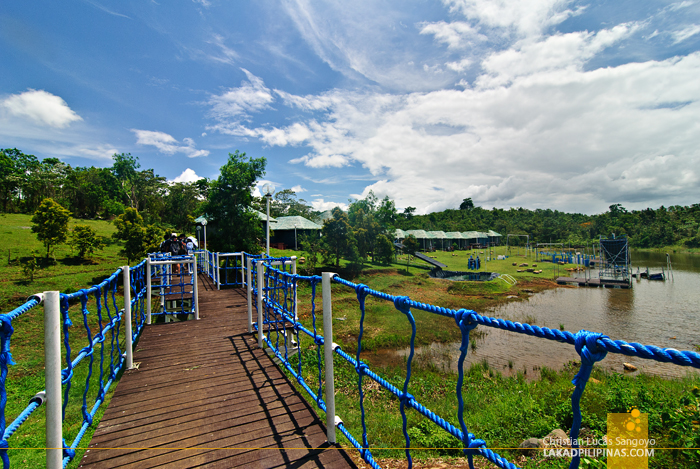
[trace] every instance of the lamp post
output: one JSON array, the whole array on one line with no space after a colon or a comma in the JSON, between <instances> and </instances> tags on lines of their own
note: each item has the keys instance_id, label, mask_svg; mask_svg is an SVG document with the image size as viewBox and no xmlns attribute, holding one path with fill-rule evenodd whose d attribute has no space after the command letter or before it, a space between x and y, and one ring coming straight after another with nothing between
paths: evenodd
<instances>
[{"instance_id":1,"label":"lamp post","mask_svg":"<svg viewBox=\"0 0 700 469\"><path fill-rule=\"evenodd\" d=\"M203 220L202 223L203 227L204 237L203 242L205 252L207 248L206 237L206 230L207 220Z\"/></svg>"},{"instance_id":2,"label":"lamp post","mask_svg":"<svg viewBox=\"0 0 700 469\"><path fill-rule=\"evenodd\" d=\"M266 226L266 253L267 257L270 257L270 211L270 201L271 197L274 192L274 186L268 183L263 186L263 193L266 198L267 219Z\"/></svg>"},{"instance_id":3,"label":"lamp post","mask_svg":"<svg viewBox=\"0 0 700 469\"><path fill-rule=\"evenodd\" d=\"M295 250L298 250L297 245L297 224L294 225L295 233Z\"/></svg>"}]
</instances>

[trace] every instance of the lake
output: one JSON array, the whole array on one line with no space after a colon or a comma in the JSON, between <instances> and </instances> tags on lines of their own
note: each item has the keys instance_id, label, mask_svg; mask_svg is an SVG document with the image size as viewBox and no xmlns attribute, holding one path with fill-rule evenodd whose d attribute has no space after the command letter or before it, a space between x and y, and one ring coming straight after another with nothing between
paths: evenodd
<instances>
[{"instance_id":1,"label":"lake","mask_svg":"<svg viewBox=\"0 0 700 469\"><path fill-rule=\"evenodd\" d=\"M544 326L555 329L563 328L574 333L582 329L603 333L613 339L681 350L697 351L696 346L700 345L700 256L670 253L674 274L665 281L634 280L632 289L617 289L576 287L556 288L532 295L528 300L507 303L481 314ZM491 328L479 326L486 333L484 337L476 339L476 350L470 348L466 362L471 363L487 360L490 366L507 376L526 369L528 378L536 377L541 366L559 370L566 362L580 358L571 345ZM639 372L670 377L678 377L689 373L698 373L697 369L609 353L599 365L609 370L623 372L623 361L637 366ZM417 349L418 360L434 362L440 368L456 371L459 348L459 343L435 344ZM633 272L649 268L650 272L659 272L666 267L666 255L662 253L638 252L632 251ZM402 357L408 355L408 349L391 352ZM594 278L598 271L592 270Z\"/></svg>"}]
</instances>

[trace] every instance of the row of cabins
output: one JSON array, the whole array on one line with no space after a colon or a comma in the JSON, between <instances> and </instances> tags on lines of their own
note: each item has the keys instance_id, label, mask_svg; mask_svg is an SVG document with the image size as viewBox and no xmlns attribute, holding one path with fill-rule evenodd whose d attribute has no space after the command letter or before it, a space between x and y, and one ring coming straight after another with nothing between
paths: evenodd
<instances>
[{"instance_id":1,"label":"row of cabins","mask_svg":"<svg viewBox=\"0 0 700 469\"><path fill-rule=\"evenodd\" d=\"M501 235L491 230L487 232L468 231L464 232L452 232L396 229L394 235L394 239L399 242L407 237L412 235L419 240L422 249L426 251L438 250L450 250L454 248L463 249L500 244ZM304 236L312 235L319 236L323 226L300 216L290 216L288 217L280 217L270 220L271 237L270 244L280 248L289 247L297 248L300 240Z\"/></svg>"},{"instance_id":2,"label":"row of cabins","mask_svg":"<svg viewBox=\"0 0 700 469\"><path fill-rule=\"evenodd\" d=\"M425 251L440 250L451 250L454 246L458 249L478 248L488 245L499 245L502 235L491 230L487 232L470 231L462 232L453 232L414 230L406 230L396 229L394 235L394 241L400 242L411 234L419 241L421 249ZM270 246L282 249L291 248L298 249L304 236L319 236L323 226L319 224L300 216L270 217ZM263 224L263 230L267 221L267 215L256 211L257 216Z\"/></svg>"},{"instance_id":3,"label":"row of cabins","mask_svg":"<svg viewBox=\"0 0 700 469\"><path fill-rule=\"evenodd\" d=\"M395 238L400 241L412 235L420 242L422 249L427 251L434 250L451 250L455 245L457 249L478 248L490 245L499 245L503 235L491 230L487 232L469 231L461 232L426 231L422 230L403 230L397 229L395 233Z\"/></svg>"}]
</instances>

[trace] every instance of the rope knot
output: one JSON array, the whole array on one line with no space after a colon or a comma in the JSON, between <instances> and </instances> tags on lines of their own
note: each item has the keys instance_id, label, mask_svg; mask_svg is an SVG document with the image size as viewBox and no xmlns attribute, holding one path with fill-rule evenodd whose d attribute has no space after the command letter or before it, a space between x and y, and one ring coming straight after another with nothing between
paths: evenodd
<instances>
[{"instance_id":1,"label":"rope knot","mask_svg":"<svg viewBox=\"0 0 700 469\"><path fill-rule=\"evenodd\" d=\"M6 363L10 365L14 365L15 363L12 358L10 347L10 338L14 331L12 324L12 320L8 317L3 314L0 318L0 333L3 337L1 353L6 356Z\"/></svg>"},{"instance_id":2,"label":"rope knot","mask_svg":"<svg viewBox=\"0 0 700 469\"><path fill-rule=\"evenodd\" d=\"M580 330L575 337L575 349L581 358L582 366L591 366L596 362L603 360L607 354L607 351L603 349L598 345L597 340L609 337L598 332L592 332L585 330Z\"/></svg>"},{"instance_id":3,"label":"rope knot","mask_svg":"<svg viewBox=\"0 0 700 469\"><path fill-rule=\"evenodd\" d=\"M64 458L69 456L69 460L72 460L75 456L75 450L71 448L69 446L64 438L62 441Z\"/></svg>"},{"instance_id":4,"label":"rope knot","mask_svg":"<svg viewBox=\"0 0 700 469\"><path fill-rule=\"evenodd\" d=\"M368 368L368 367L365 363L361 362L359 362L357 366L355 368L358 375L366 375L366 371Z\"/></svg>"},{"instance_id":5,"label":"rope knot","mask_svg":"<svg viewBox=\"0 0 700 469\"><path fill-rule=\"evenodd\" d=\"M318 346L323 345L324 341L324 338L321 336L316 336L314 339L314 343Z\"/></svg>"},{"instance_id":6,"label":"rope knot","mask_svg":"<svg viewBox=\"0 0 700 469\"><path fill-rule=\"evenodd\" d=\"M414 399L414 396L406 391L399 396L399 400L406 405L408 405L410 400Z\"/></svg>"},{"instance_id":7,"label":"rope knot","mask_svg":"<svg viewBox=\"0 0 700 469\"><path fill-rule=\"evenodd\" d=\"M476 313L471 310L461 309L456 312L455 317L456 324L458 325L463 332L468 332L474 329L478 324L476 321Z\"/></svg>"},{"instance_id":8,"label":"rope knot","mask_svg":"<svg viewBox=\"0 0 700 469\"><path fill-rule=\"evenodd\" d=\"M370 290L368 286L363 284L358 284L356 288L356 291L357 297L359 301L363 301L367 295L368 295Z\"/></svg>"},{"instance_id":9,"label":"rope knot","mask_svg":"<svg viewBox=\"0 0 700 469\"><path fill-rule=\"evenodd\" d=\"M395 308L405 314L408 314L410 310L410 305L411 301L409 297L407 296L399 296L394 299L394 302Z\"/></svg>"}]
</instances>

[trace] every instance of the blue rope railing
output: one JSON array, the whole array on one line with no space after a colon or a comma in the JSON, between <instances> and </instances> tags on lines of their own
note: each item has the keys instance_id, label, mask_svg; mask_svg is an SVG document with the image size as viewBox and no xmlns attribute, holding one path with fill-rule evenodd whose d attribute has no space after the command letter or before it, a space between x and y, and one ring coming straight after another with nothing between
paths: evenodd
<instances>
[{"instance_id":1,"label":"blue rope railing","mask_svg":"<svg viewBox=\"0 0 700 469\"><path fill-rule=\"evenodd\" d=\"M125 338L120 337L125 313L118 305L117 295L122 276L122 269L118 269L101 283L74 293L60 295L60 310L66 367L60 372L63 389L62 416L64 423L72 401L78 398L80 403L80 414L77 418L82 421L77 431L63 431L71 434L72 442L63 439L63 468L75 457L76 450L87 431L93 424L96 413L103 403L110 388L117 379L125 364L123 349ZM13 364L11 353L11 339L14 332L12 322L41 304L41 295L36 295L10 313L0 315L0 435L0 457L4 469L10 468L8 440L44 402L45 391L40 392L30 399L28 405L6 426L7 384L8 366ZM144 327L146 315L146 260L130 269L132 325L132 339L137 340ZM83 326L71 335L71 331L79 316ZM85 361L86 370L77 373L76 367ZM80 398L73 395L72 390L82 393ZM74 383L76 376L81 376L80 383ZM71 415L68 420L73 421L76 417Z\"/></svg>"},{"instance_id":2,"label":"blue rope railing","mask_svg":"<svg viewBox=\"0 0 700 469\"><path fill-rule=\"evenodd\" d=\"M353 368L358 378L360 417L362 432L361 442L350 433L341 421L337 427L359 451L364 460L372 467L379 467L371 454L365 418L363 377L368 377L399 399L408 466L412 468L411 443L407 428L406 409L413 409L462 442L463 450L472 469L474 456L478 454L502 469L514 469L518 467L487 447L486 442L469 432L465 421L463 388L464 380L464 362L469 349L469 333L479 325L569 344L573 346L581 358L581 365L573 380L575 387L571 397L573 420L570 436L573 441L572 449L578 448L577 440L582 420L580 402L594 364L604 359L607 352L700 368L700 353L612 340L603 334L583 330L573 333L485 316L466 309L454 310L414 301L407 297L390 295L334 276L333 281L355 290L360 311L360 320L356 352L353 357L334 344L333 351ZM326 411L322 390L323 379L320 349L326 339L317 332L316 301L317 285L322 280L319 276L306 277L289 273L274 267L266 259L265 267L264 305L265 323L269 324L263 340L278 359L306 391L321 410ZM419 310L452 318L462 333L456 390L458 428L420 403L409 391L412 363L415 350L416 322L410 310ZM406 363L406 374L401 390L373 371L360 358L365 324L366 300L368 296L392 302L396 310L404 315L411 327L410 351ZM308 282L311 289L311 330L306 328L294 315L289 298L294 298L299 282ZM302 361L304 354L299 331L311 338L317 349L318 389L312 389L304 377ZM580 458L577 451L572 451L571 468L579 468ZM294 330L293 342L285 330ZM295 353L290 355L290 345Z\"/></svg>"}]
</instances>

